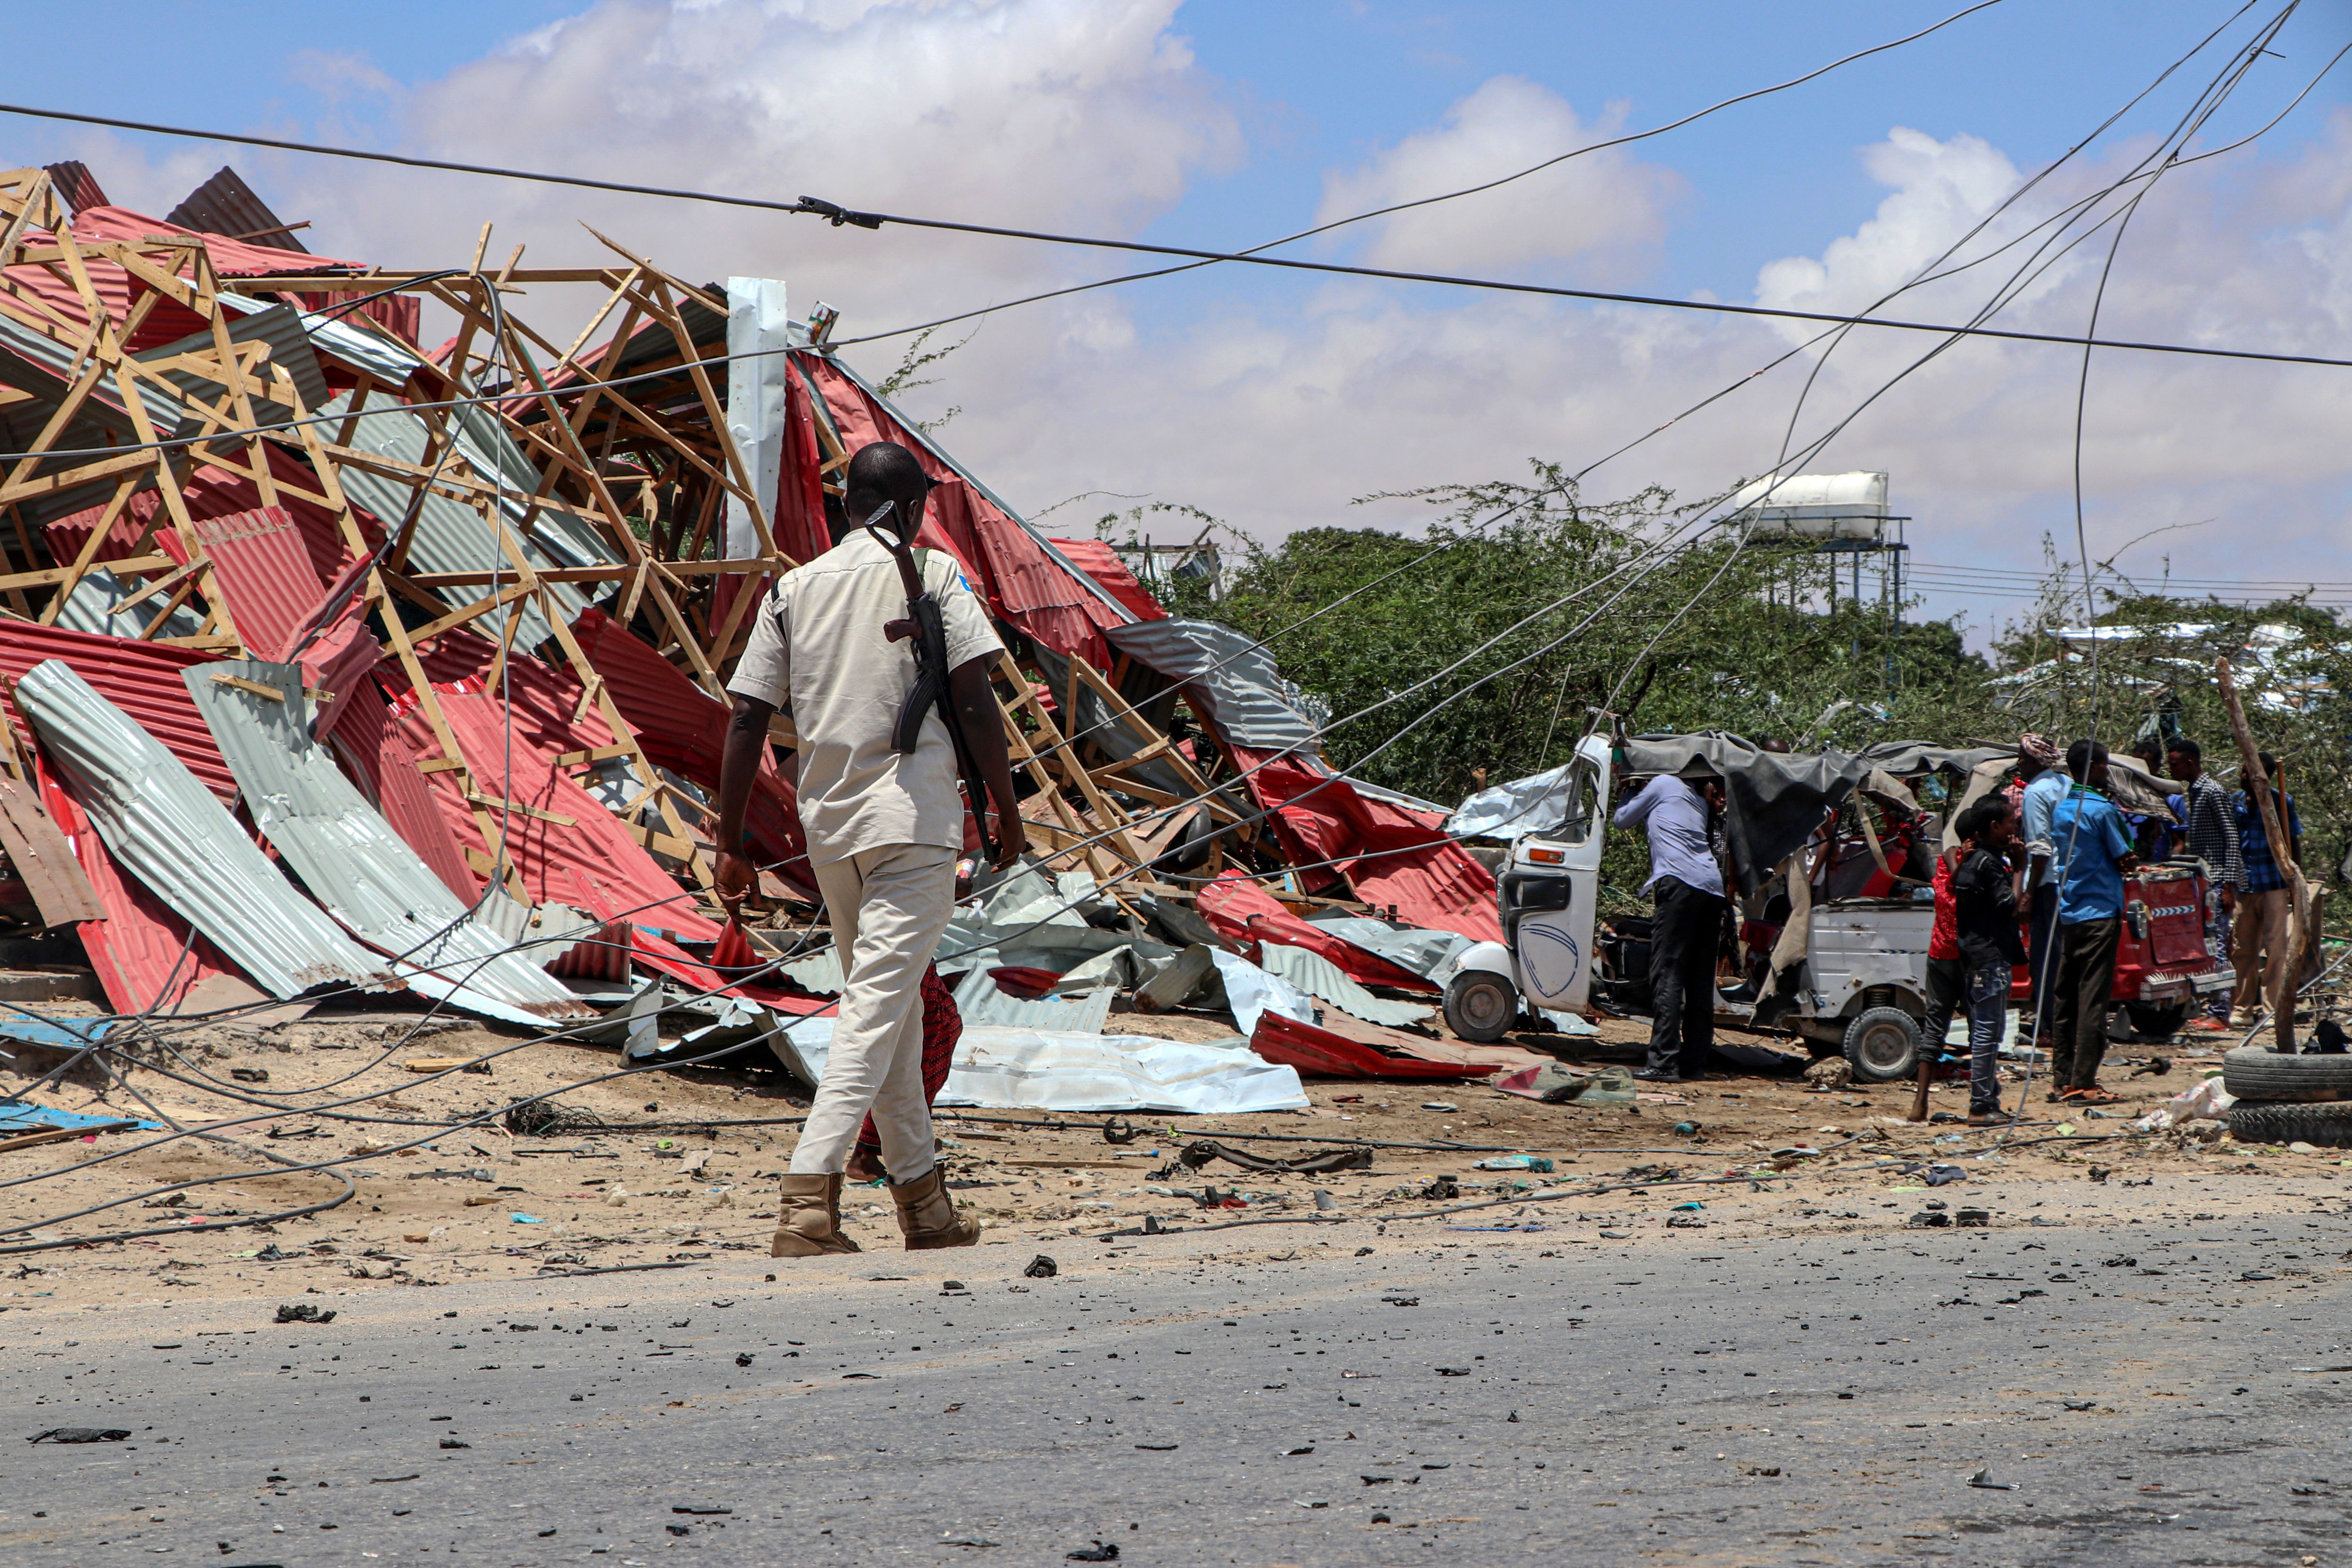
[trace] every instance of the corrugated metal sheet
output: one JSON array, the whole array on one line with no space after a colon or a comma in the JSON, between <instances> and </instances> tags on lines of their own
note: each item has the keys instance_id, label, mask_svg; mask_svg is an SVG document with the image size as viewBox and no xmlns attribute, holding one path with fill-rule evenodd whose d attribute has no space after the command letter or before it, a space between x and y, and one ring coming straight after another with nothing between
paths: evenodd
<instances>
[{"instance_id":1,"label":"corrugated metal sheet","mask_svg":"<svg viewBox=\"0 0 2352 1568\"><path fill-rule=\"evenodd\" d=\"M488 410L456 410L457 448L478 479L507 485L501 510L528 560L544 569L613 563L621 559L591 525L565 513L537 510L527 539L520 531L541 477ZM472 506L438 492L425 492L406 560L407 570L418 573L483 573L508 570L507 557L491 528ZM391 409L373 396L348 443L358 450L429 468L428 432L421 416ZM346 496L381 519L403 519L420 492L404 482L346 465L340 473ZM553 634L533 600L523 601L520 645L532 648ZM568 620L586 606L587 595L572 584L551 583L545 588ZM490 593L487 586L463 585L441 589L437 595L456 608L477 601ZM349 410L351 394L331 399L320 412L338 415ZM503 625L503 610L473 623L488 634ZM383 350L392 346L380 338L346 328L342 331Z\"/></svg>"},{"instance_id":2,"label":"corrugated metal sheet","mask_svg":"<svg viewBox=\"0 0 2352 1568\"><path fill-rule=\"evenodd\" d=\"M111 704L61 660L39 663L17 682L16 695L70 791L112 851L133 874L216 943L263 988L287 998L326 984L377 985L389 978L383 964L352 942L319 908L302 898L243 833L217 799L131 715Z\"/></svg>"},{"instance_id":3,"label":"corrugated metal sheet","mask_svg":"<svg viewBox=\"0 0 2352 1568\"><path fill-rule=\"evenodd\" d=\"M220 234L205 234L116 205L103 205L76 213L72 227L79 237L85 240L136 241L156 235L203 238L215 275L225 279L307 272L364 271L363 264L305 253L289 255L285 250L259 243L236 240Z\"/></svg>"},{"instance_id":4,"label":"corrugated metal sheet","mask_svg":"<svg viewBox=\"0 0 2352 1568\"><path fill-rule=\"evenodd\" d=\"M601 885L640 927L669 930L690 941L715 941L721 928L705 917L625 826L551 760L578 742L539 749L530 730L518 721L511 735L496 692L436 688L439 703L482 795L494 802L502 797L540 815L514 812L508 828L509 853L533 902L558 901L605 914L589 890ZM470 804L461 799L449 773L431 774L433 793L457 841L463 850L487 854ZM429 742L429 733L411 712L404 733L421 752ZM511 754L511 784L506 770Z\"/></svg>"},{"instance_id":5,"label":"corrugated metal sheet","mask_svg":"<svg viewBox=\"0 0 2352 1568\"><path fill-rule=\"evenodd\" d=\"M291 517L281 508L273 506L214 517L198 517L192 525L195 539L213 562L215 575L239 637L249 656L274 660L284 656L292 631L310 618L322 598L326 585L310 559Z\"/></svg>"},{"instance_id":6,"label":"corrugated metal sheet","mask_svg":"<svg viewBox=\"0 0 2352 1568\"><path fill-rule=\"evenodd\" d=\"M913 450L935 483L920 542L953 552L992 610L1045 646L1108 668L1111 661L1101 631L1133 618L1110 594L1055 552L1055 548L841 363L814 353L797 358L826 401L844 444L852 451L874 440L893 440Z\"/></svg>"},{"instance_id":7,"label":"corrugated metal sheet","mask_svg":"<svg viewBox=\"0 0 2352 1568\"><path fill-rule=\"evenodd\" d=\"M245 242L258 247L308 255L307 247L294 233L263 233L259 231L281 228L284 223L232 168L225 165L188 195L166 216L165 222L214 235L251 237Z\"/></svg>"},{"instance_id":8,"label":"corrugated metal sheet","mask_svg":"<svg viewBox=\"0 0 2352 1568\"><path fill-rule=\"evenodd\" d=\"M100 636L121 637L135 637L169 600L170 593L146 597L120 615L112 613L144 584L136 587L102 567L86 574L59 608L55 624L67 628ZM203 617L184 604L167 618L158 637L194 637L201 631Z\"/></svg>"},{"instance_id":9,"label":"corrugated metal sheet","mask_svg":"<svg viewBox=\"0 0 2352 1568\"><path fill-rule=\"evenodd\" d=\"M1106 541L1057 539L1049 542L1062 557L1084 572L1110 595L1137 620L1168 619L1168 610L1145 588Z\"/></svg>"},{"instance_id":10,"label":"corrugated metal sheet","mask_svg":"<svg viewBox=\"0 0 2352 1568\"><path fill-rule=\"evenodd\" d=\"M339 705L344 710L329 741L394 831L462 903L472 903L481 884L469 868L441 806L419 768L420 759L402 732L384 697L373 681L362 681Z\"/></svg>"},{"instance_id":11,"label":"corrugated metal sheet","mask_svg":"<svg viewBox=\"0 0 2352 1568\"><path fill-rule=\"evenodd\" d=\"M582 649L652 762L714 793L718 789L730 710L638 637L593 605L572 625ZM746 837L775 871L813 890L813 874L805 864L806 847L793 787L777 768L772 751L762 749L761 771L746 808ZM578 705L575 685L570 706Z\"/></svg>"},{"instance_id":12,"label":"corrugated metal sheet","mask_svg":"<svg viewBox=\"0 0 2352 1568\"><path fill-rule=\"evenodd\" d=\"M334 514L280 488L276 504L289 513L319 576L331 580L353 559ZM184 498L191 517L218 516L250 510L264 504L254 479L209 464L197 468L182 481ZM115 559L128 553L139 531L163 503L152 487L135 493L123 508L96 559ZM51 514L44 534L53 560L73 561L104 508L95 502L79 510ZM315 489L318 481L304 458L276 443L264 443L268 469L278 486ZM186 552L167 518L147 548L185 562ZM371 547L382 542L383 531L373 515L361 510L354 516L362 538Z\"/></svg>"},{"instance_id":13,"label":"corrugated metal sheet","mask_svg":"<svg viewBox=\"0 0 2352 1568\"><path fill-rule=\"evenodd\" d=\"M1245 773L1244 784L1271 815L1276 834L1295 864L1336 862L1363 901L1388 908L1409 923L1487 941L1502 941L1493 874L1460 846L1404 808L1358 795L1345 779L1330 773L1318 760L1295 755L1278 757L1234 744L1234 760Z\"/></svg>"},{"instance_id":14,"label":"corrugated metal sheet","mask_svg":"<svg viewBox=\"0 0 2352 1568\"><path fill-rule=\"evenodd\" d=\"M129 1016L149 1011L173 1012L198 983L232 974L230 964L208 939L194 931L148 889L123 877L102 840L41 760L35 764L42 801L74 850L77 860L107 912L106 919L83 922L78 929L84 949L114 1011Z\"/></svg>"},{"instance_id":15,"label":"corrugated metal sheet","mask_svg":"<svg viewBox=\"0 0 2352 1568\"><path fill-rule=\"evenodd\" d=\"M1188 698L1230 742L1263 751L1284 751L1315 747L1317 728L1286 700L1273 658L1261 644L1231 628L1211 623L1171 618L1108 628L1104 634L1113 646L1166 677L1186 686Z\"/></svg>"},{"instance_id":16,"label":"corrugated metal sheet","mask_svg":"<svg viewBox=\"0 0 2352 1568\"><path fill-rule=\"evenodd\" d=\"M812 955L780 964L780 972L803 989L821 995L837 995L845 988L845 981L836 949L827 947Z\"/></svg>"},{"instance_id":17,"label":"corrugated metal sheet","mask_svg":"<svg viewBox=\"0 0 2352 1568\"><path fill-rule=\"evenodd\" d=\"M86 164L79 161L64 161L45 167L58 194L77 215L85 209L104 205L107 199L102 188Z\"/></svg>"},{"instance_id":18,"label":"corrugated metal sheet","mask_svg":"<svg viewBox=\"0 0 2352 1568\"><path fill-rule=\"evenodd\" d=\"M1108 592L1066 558L1060 555L1055 544L1026 521L1010 504L951 457L941 446L896 408L849 365L830 356L801 355L804 363L814 363L835 372L862 393L905 433L901 437L962 479L999 513L1026 534L1076 582L1084 587L1108 615L1097 620L1097 625L1119 625L1131 617L1124 606Z\"/></svg>"},{"instance_id":19,"label":"corrugated metal sheet","mask_svg":"<svg viewBox=\"0 0 2352 1568\"><path fill-rule=\"evenodd\" d=\"M512 1021L590 1016L593 1012L497 931L480 923L363 799L311 738L300 669L285 664L237 661L185 672L184 679L236 774L256 825L332 916L368 944L395 960L398 972L420 991L435 994L435 982L456 1005ZM277 701L216 679L231 675L274 689L282 696Z\"/></svg>"},{"instance_id":20,"label":"corrugated metal sheet","mask_svg":"<svg viewBox=\"0 0 2352 1568\"><path fill-rule=\"evenodd\" d=\"M166 646L89 634L16 620L0 620L0 679L19 684L33 668L50 658L62 661L111 705L125 711L200 781L226 808L238 798L236 782L179 678L184 668L217 660L213 655Z\"/></svg>"},{"instance_id":21,"label":"corrugated metal sheet","mask_svg":"<svg viewBox=\"0 0 2352 1568\"><path fill-rule=\"evenodd\" d=\"M1308 921L1312 927L1424 978L1450 973L1454 957L1470 944L1470 939L1454 932L1414 928L1399 929L1380 921L1357 916L1324 915Z\"/></svg>"},{"instance_id":22,"label":"corrugated metal sheet","mask_svg":"<svg viewBox=\"0 0 2352 1568\"><path fill-rule=\"evenodd\" d=\"M1261 943L1261 964L1265 970L1335 1008L1370 1022L1394 1027L1428 1022L1432 1015L1429 1007L1377 997L1322 955L1301 947L1270 941Z\"/></svg>"},{"instance_id":23,"label":"corrugated metal sheet","mask_svg":"<svg viewBox=\"0 0 2352 1568\"><path fill-rule=\"evenodd\" d=\"M227 292L218 296L224 308L234 313L226 331L232 343L266 343L268 364L285 371L308 409L317 409L326 401L330 391L299 312L290 305L247 300ZM221 402L228 396L225 384L195 371L158 365L158 373L168 382L198 401ZM154 363L187 353L209 355L214 351L210 329L145 351L135 357ZM272 381L267 366L255 366L254 376L261 387L248 389L257 414L263 421L295 417L291 404L261 395Z\"/></svg>"},{"instance_id":24,"label":"corrugated metal sheet","mask_svg":"<svg viewBox=\"0 0 2352 1568\"><path fill-rule=\"evenodd\" d=\"M1076 996L1023 999L1003 993L987 970L977 967L966 973L952 994L956 1008L968 1026L1000 1026L1055 1032L1099 1035L1103 1031L1117 988L1108 984Z\"/></svg>"}]
</instances>

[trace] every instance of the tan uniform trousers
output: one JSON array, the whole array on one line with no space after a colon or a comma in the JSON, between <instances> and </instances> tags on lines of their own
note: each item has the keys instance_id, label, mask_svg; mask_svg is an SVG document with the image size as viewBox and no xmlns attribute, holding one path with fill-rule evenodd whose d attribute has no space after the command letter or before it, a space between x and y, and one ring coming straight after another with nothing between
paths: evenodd
<instances>
[{"instance_id":1,"label":"tan uniform trousers","mask_svg":"<svg viewBox=\"0 0 2352 1568\"><path fill-rule=\"evenodd\" d=\"M2274 1011L2291 956L2285 950L2291 896L2285 889L2240 893L2233 920L2231 963L2237 976L2233 1006L2240 1011L2252 1011L2258 1003Z\"/></svg>"},{"instance_id":2,"label":"tan uniform trousers","mask_svg":"<svg viewBox=\"0 0 2352 1568\"><path fill-rule=\"evenodd\" d=\"M921 982L953 910L955 851L940 847L895 844L813 868L826 904L846 979L826 1067L789 1166L794 1174L840 1173L869 1110L881 1139L883 1163L897 1183L926 1174L936 1163L934 1137L921 1077Z\"/></svg>"}]
</instances>

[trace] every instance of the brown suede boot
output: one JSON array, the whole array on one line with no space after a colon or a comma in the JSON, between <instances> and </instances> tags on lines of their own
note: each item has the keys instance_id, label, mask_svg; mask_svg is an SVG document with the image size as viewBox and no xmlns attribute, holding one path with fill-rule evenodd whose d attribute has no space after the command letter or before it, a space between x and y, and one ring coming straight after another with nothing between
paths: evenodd
<instances>
[{"instance_id":1,"label":"brown suede boot","mask_svg":"<svg viewBox=\"0 0 2352 1568\"><path fill-rule=\"evenodd\" d=\"M959 1215L944 1184L944 1171L936 1165L922 1176L890 1188L898 1205L898 1217L907 1250L921 1250L975 1245L983 1228L979 1219Z\"/></svg>"},{"instance_id":2,"label":"brown suede boot","mask_svg":"<svg viewBox=\"0 0 2352 1568\"><path fill-rule=\"evenodd\" d=\"M786 1173L781 1178L781 1217L772 1242L772 1258L805 1257L857 1252L861 1248L840 1231L839 1200L844 1179L841 1173Z\"/></svg>"}]
</instances>

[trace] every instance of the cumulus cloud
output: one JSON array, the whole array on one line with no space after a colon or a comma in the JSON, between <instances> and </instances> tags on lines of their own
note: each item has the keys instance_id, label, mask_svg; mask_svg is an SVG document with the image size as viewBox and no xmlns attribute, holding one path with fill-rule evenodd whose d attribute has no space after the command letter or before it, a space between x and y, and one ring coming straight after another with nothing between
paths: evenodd
<instances>
[{"instance_id":1,"label":"cumulus cloud","mask_svg":"<svg viewBox=\"0 0 2352 1568\"><path fill-rule=\"evenodd\" d=\"M1368 491L1521 474L1531 456L1580 467L1663 423L1666 431L1595 474L1590 491L1615 495L1657 480L1696 498L1772 467L1807 375L1798 440L1854 417L1812 467L1887 468L1922 558L2035 565L2044 530L2070 531L2075 353L2064 348L1971 341L1888 386L1935 339L1871 331L1754 374L1814 331L1782 323L1286 276L1234 280L1196 316L1171 309L1165 285L1090 293L993 318L916 399L919 415L962 405L949 444L1014 503L1035 510L1087 490L1203 505L1263 539L1305 525L1418 522L1412 506L1349 507ZM606 0L401 97L402 145L439 155L789 199L806 192L857 205L1041 228L1132 234L1245 153L1240 124L1183 42L1176 0ZM1122 269L1126 259L979 237L826 228L810 220L561 189L238 155L236 163L321 250L398 265L446 265L495 218L494 261L518 240L547 266L604 259L583 219L696 280L742 272L786 279L798 309L829 299L853 335ZM2164 522L2225 521L2141 547L2214 575L2352 577L2343 441L2352 394L2344 374L2100 352L2093 366L2084 465L2095 553ZM2235 153L2168 174L2131 223L2101 317L2103 334L2352 355L2352 110L2305 145ZM1636 270L1671 238L1683 185L1673 171L1612 152L1428 214L1368 226L1356 252L1386 266L1579 278ZM1992 142L1896 128L1858 155L1885 194L1868 219L1758 269L1750 298L1801 310L1852 310L1913 277L2016 189L2024 173ZM1536 84L1505 77L1325 183L1326 217L1475 182L1605 135L1617 117L1589 120ZM2105 237L2063 257L2000 320L2040 331L2080 331ZM2055 175L1965 253L1974 257L2126 171L2143 145ZM218 161L152 165L95 144L87 155L111 187L163 211ZM1960 321L2037 242L2033 238L1890 310L1913 319ZM565 291L536 288L520 308L568 338ZM887 371L896 343L851 350L862 367ZM1053 525L1085 530L1076 506Z\"/></svg>"},{"instance_id":2,"label":"cumulus cloud","mask_svg":"<svg viewBox=\"0 0 2352 1568\"><path fill-rule=\"evenodd\" d=\"M1679 175L1614 149L1576 158L1492 191L1374 220L1366 256L1371 265L1407 271L1510 272L1572 260L1627 262L1664 236L1668 209L1685 189ZM1543 163L1616 133L1622 119L1621 107L1597 124L1586 124L1566 100L1523 77L1505 76L1490 79L1450 108L1444 123L1408 136L1360 167L1327 176L1318 225L1468 187Z\"/></svg>"}]
</instances>

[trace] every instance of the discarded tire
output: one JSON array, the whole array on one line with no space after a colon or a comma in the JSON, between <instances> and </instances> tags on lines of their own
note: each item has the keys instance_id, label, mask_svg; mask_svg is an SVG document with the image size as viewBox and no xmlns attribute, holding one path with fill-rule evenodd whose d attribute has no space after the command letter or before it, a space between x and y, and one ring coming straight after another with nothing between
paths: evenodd
<instances>
[{"instance_id":1,"label":"discarded tire","mask_svg":"<svg viewBox=\"0 0 2352 1568\"><path fill-rule=\"evenodd\" d=\"M1900 1008L1883 1006L1867 1009L1853 1020L1845 1032L1842 1049L1858 1079L1881 1082L1907 1079L1916 1073L1921 1042L1918 1022Z\"/></svg>"},{"instance_id":2,"label":"discarded tire","mask_svg":"<svg viewBox=\"0 0 2352 1568\"><path fill-rule=\"evenodd\" d=\"M1447 985L1442 1007L1447 1026L1460 1038L1474 1043L1491 1043L1500 1038L1515 1020L1519 1009L1518 995L1508 981L1490 971L1470 970L1457 974Z\"/></svg>"},{"instance_id":3,"label":"discarded tire","mask_svg":"<svg viewBox=\"0 0 2352 1568\"><path fill-rule=\"evenodd\" d=\"M2352 1148L2352 1102L2312 1103L2269 1101L2242 1101L2229 1110L2229 1129L2232 1137L2241 1142L2283 1144L2299 1142L2321 1147Z\"/></svg>"},{"instance_id":4,"label":"discarded tire","mask_svg":"<svg viewBox=\"0 0 2352 1568\"><path fill-rule=\"evenodd\" d=\"M2317 1101L2352 1100L2352 1055L2284 1055L2256 1047L2229 1050L2224 1057L2224 1089L2240 1100L2264 1101Z\"/></svg>"}]
</instances>

